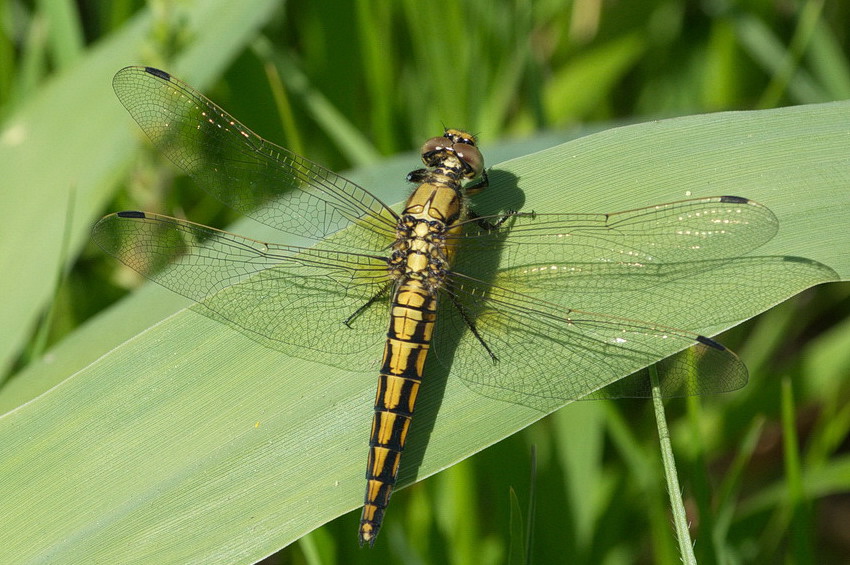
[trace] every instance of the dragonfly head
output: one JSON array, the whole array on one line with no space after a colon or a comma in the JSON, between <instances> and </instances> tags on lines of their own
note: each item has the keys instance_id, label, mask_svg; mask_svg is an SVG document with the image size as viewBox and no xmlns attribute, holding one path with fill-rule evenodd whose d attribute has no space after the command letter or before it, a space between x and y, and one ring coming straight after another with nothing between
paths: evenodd
<instances>
[{"instance_id":1,"label":"dragonfly head","mask_svg":"<svg viewBox=\"0 0 850 565\"><path fill-rule=\"evenodd\" d=\"M424 143L421 149L422 160L427 167L447 166L449 160L456 160L462 169L464 177L471 179L481 175L484 167L483 158L476 146L477 140L472 134L456 129L446 129L443 136L431 138Z\"/></svg>"}]
</instances>

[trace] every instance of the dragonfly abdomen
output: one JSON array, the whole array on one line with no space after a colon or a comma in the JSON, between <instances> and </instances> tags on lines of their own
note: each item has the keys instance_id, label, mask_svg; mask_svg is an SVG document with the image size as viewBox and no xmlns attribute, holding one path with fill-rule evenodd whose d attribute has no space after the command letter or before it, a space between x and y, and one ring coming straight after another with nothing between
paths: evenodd
<instances>
[{"instance_id":1,"label":"dragonfly abdomen","mask_svg":"<svg viewBox=\"0 0 850 565\"><path fill-rule=\"evenodd\" d=\"M367 485L359 533L361 545L374 543L393 489L396 483L401 456L413 414L436 319L438 293L443 288L454 250L445 243L446 235L458 233L466 212L461 184L462 180L482 176L483 160L475 145L474 137L458 130L446 130L444 136L427 140L422 149L422 160L428 168L410 172L407 180L420 184L408 200L399 220L389 263L390 276L398 282L391 305L391 319L386 341L374 411L366 476Z\"/></svg>"},{"instance_id":2,"label":"dragonfly abdomen","mask_svg":"<svg viewBox=\"0 0 850 565\"><path fill-rule=\"evenodd\" d=\"M375 403L366 475L367 485L360 527L360 542L372 544L380 528L384 512L397 479L400 460L414 410L436 317L436 295L422 280L410 279L399 285L392 302L391 319L386 342Z\"/></svg>"}]
</instances>

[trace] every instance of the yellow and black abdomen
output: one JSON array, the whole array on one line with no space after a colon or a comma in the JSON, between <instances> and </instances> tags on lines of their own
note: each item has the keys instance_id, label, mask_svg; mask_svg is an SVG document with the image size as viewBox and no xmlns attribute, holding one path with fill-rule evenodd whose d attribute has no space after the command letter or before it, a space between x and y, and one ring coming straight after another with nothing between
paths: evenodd
<instances>
[{"instance_id":1,"label":"yellow and black abdomen","mask_svg":"<svg viewBox=\"0 0 850 565\"><path fill-rule=\"evenodd\" d=\"M422 280L410 279L401 284L396 291L391 307L391 320L386 342L375 403L366 476L367 485L360 527L360 543L373 543L381 524L384 512L396 482L400 460L412 417L436 318L436 295Z\"/></svg>"},{"instance_id":2,"label":"yellow and black abdomen","mask_svg":"<svg viewBox=\"0 0 850 565\"><path fill-rule=\"evenodd\" d=\"M359 533L361 545L374 543L398 475L399 465L412 418L436 319L438 294L443 288L454 254L454 247L446 244L447 236L459 234L466 216L462 180L480 177L486 183L481 155L475 146L475 137L464 132L448 129L443 136L430 139L422 147L422 159L427 168L414 171L408 175L408 180L419 185L411 195L398 219L396 238L388 264L389 271L397 286L392 298L390 326L388 330L374 411L366 476L367 485Z\"/></svg>"}]
</instances>

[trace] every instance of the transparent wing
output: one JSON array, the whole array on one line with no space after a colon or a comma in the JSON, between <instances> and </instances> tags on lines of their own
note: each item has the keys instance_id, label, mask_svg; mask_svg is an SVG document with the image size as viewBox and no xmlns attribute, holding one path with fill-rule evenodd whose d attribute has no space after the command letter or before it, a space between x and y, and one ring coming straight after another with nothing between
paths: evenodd
<instances>
[{"instance_id":1,"label":"transparent wing","mask_svg":"<svg viewBox=\"0 0 850 565\"><path fill-rule=\"evenodd\" d=\"M113 80L113 87L120 101L157 148L176 165L196 180L200 186L234 209L261 222L291 234L320 240L353 222L357 223L359 249L378 249L377 244L393 234L396 224L395 213L364 189L331 171L260 137L190 86L162 71L147 67L128 67L118 71Z\"/></svg>"},{"instance_id":2,"label":"transparent wing","mask_svg":"<svg viewBox=\"0 0 850 565\"><path fill-rule=\"evenodd\" d=\"M233 325L264 345L301 357L310 356L309 351L318 351L337 355L375 358L380 356L380 345L385 338L389 312L378 303L361 311L347 326L346 321L383 291L389 282L386 259L366 254L346 253L319 246L306 248L265 243L174 218L141 212L122 212L104 217L93 227L93 238L100 247L146 277L177 293L199 302L213 318Z\"/></svg>"},{"instance_id":3,"label":"transparent wing","mask_svg":"<svg viewBox=\"0 0 850 565\"><path fill-rule=\"evenodd\" d=\"M778 220L768 208L754 201L735 196L719 196L668 203L621 212L602 214L539 214L532 212L519 213L505 220L505 216L490 216L466 221L464 232L450 240L450 244L473 250L499 248L502 269L535 264L546 264L548 269L568 269L573 272L592 272L595 267L609 273L612 265L626 272L637 272L655 265L716 260L738 257L761 246L772 238L778 229ZM482 228L478 224L498 224L501 220L503 225L495 230Z\"/></svg>"},{"instance_id":4,"label":"transparent wing","mask_svg":"<svg viewBox=\"0 0 850 565\"><path fill-rule=\"evenodd\" d=\"M476 221L466 222L466 231L450 241L459 247L454 270L482 280L491 280L497 270L503 287L567 308L606 312L628 317L676 322L675 310L688 307L694 289L686 288L674 295L666 294L681 281L702 273L697 289L709 289L727 284L721 266L769 242L778 229L778 221L769 209L758 203L738 197L723 196L676 202L611 214L521 214L511 217L496 229L482 229ZM747 300L743 286L738 297L735 288L728 289L730 299ZM649 299L656 305L651 313L639 307ZM609 311L613 303L624 310ZM495 224L501 217L483 219Z\"/></svg>"},{"instance_id":5,"label":"transparent wing","mask_svg":"<svg viewBox=\"0 0 850 565\"><path fill-rule=\"evenodd\" d=\"M500 216L467 222L466 231L450 242L460 248L447 291L452 300L443 300L444 327L436 330L435 353L443 363L451 364L472 389L493 396L546 409L596 390L595 397L648 396L650 391L644 374L619 381L618 386L600 390L618 378L689 347L689 352L662 362L662 395L667 396L716 393L735 389L746 383L746 369L732 352L698 334L637 320L642 319L674 321L690 308L697 292L703 300L708 289L722 289L722 299L734 302L748 300L751 287L730 285L724 265L767 242L776 232L779 222L765 206L739 197L716 197L670 203L612 214L517 214L495 230L478 227L480 222L498 223ZM712 317L703 321L705 327L723 321ZM480 339L469 330L467 320L477 328Z\"/></svg>"},{"instance_id":6,"label":"transparent wing","mask_svg":"<svg viewBox=\"0 0 850 565\"><path fill-rule=\"evenodd\" d=\"M661 393L665 397L712 394L734 390L745 385L748 377L746 367L732 352L710 339L693 333L633 320L565 308L499 286L502 281L498 276L492 284L454 273L447 306L441 309L433 351L440 362L451 367L472 390L483 395L548 411L570 400L584 398L650 397L651 391L647 374L635 372L657 362ZM467 321L475 325L478 336L471 331Z\"/></svg>"}]
</instances>

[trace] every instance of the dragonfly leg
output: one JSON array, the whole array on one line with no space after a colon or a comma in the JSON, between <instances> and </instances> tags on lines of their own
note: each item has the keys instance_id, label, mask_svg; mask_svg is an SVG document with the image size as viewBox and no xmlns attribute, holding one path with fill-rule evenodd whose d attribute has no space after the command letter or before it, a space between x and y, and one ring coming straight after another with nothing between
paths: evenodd
<instances>
[{"instance_id":1,"label":"dragonfly leg","mask_svg":"<svg viewBox=\"0 0 850 565\"><path fill-rule=\"evenodd\" d=\"M498 363L499 359L491 349L480 334L474 322L468 314L463 306L449 287L447 294L450 296L453 304L461 316L464 322L479 342L484 348L494 363Z\"/></svg>"},{"instance_id":2,"label":"dragonfly leg","mask_svg":"<svg viewBox=\"0 0 850 565\"><path fill-rule=\"evenodd\" d=\"M469 219L473 220L477 220L476 222L478 226L487 231L492 231L499 228L501 226L509 219L516 216L534 216L534 212L525 213L514 210L509 210L496 221L492 222L480 218L474 211L470 210L468 213Z\"/></svg>"},{"instance_id":3,"label":"dragonfly leg","mask_svg":"<svg viewBox=\"0 0 850 565\"><path fill-rule=\"evenodd\" d=\"M387 297L389 290L395 281L389 281L376 293L366 302L362 305L346 319L343 323L348 327L353 329L352 324L354 320L358 317L376 302L383 298Z\"/></svg>"},{"instance_id":4,"label":"dragonfly leg","mask_svg":"<svg viewBox=\"0 0 850 565\"><path fill-rule=\"evenodd\" d=\"M480 178L474 182L471 182L464 187L466 195L470 196L475 194L480 191L489 186L489 179L486 171L483 171Z\"/></svg>"},{"instance_id":5,"label":"dragonfly leg","mask_svg":"<svg viewBox=\"0 0 850 565\"><path fill-rule=\"evenodd\" d=\"M424 183L429 172L427 169L421 168L423 169L417 169L407 174L406 180L411 183L420 184Z\"/></svg>"}]
</instances>

